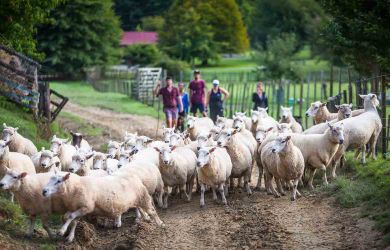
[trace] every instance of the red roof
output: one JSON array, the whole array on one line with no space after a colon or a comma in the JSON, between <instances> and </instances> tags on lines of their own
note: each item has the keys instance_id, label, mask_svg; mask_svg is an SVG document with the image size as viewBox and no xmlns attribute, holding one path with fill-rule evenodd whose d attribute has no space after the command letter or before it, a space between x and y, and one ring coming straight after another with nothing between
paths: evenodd
<instances>
[{"instance_id":1,"label":"red roof","mask_svg":"<svg viewBox=\"0 0 390 250\"><path fill-rule=\"evenodd\" d=\"M120 45L124 45L143 44L153 44L157 43L158 37L158 36L157 32L141 32L131 31L129 32L123 32L123 35L121 39Z\"/></svg>"}]
</instances>

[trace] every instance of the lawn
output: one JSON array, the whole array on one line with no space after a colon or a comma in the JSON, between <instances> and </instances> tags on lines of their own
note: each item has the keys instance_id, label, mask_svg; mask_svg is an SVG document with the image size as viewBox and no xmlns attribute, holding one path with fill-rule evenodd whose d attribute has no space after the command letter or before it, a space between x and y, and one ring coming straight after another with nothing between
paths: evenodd
<instances>
[{"instance_id":1,"label":"lawn","mask_svg":"<svg viewBox=\"0 0 390 250\"><path fill-rule=\"evenodd\" d=\"M107 93L99 92L92 88L93 87L85 82L54 82L50 84L51 88L57 91L63 95L69 98L71 102L84 106L97 107L112 110L117 112L148 116L157 117L158 112L152 107L148 106L130 98L126 95L117 93Z\"/></svg>"}]
</instances>

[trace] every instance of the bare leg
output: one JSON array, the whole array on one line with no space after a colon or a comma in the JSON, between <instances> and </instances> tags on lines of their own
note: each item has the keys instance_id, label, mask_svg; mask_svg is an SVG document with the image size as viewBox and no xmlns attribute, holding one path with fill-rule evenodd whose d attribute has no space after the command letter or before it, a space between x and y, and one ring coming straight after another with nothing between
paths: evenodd
<instances>
[{"instance_id":1,"label":"bare leg","mask_svg":"<svg viewBox=\"0 0 390 250\"><path fill-rule=\"evenodd\" d=\"M324 164L323 166L322 164L321 169L323 172L323 183L326 187L328 185L327 176L326 170L326 166Z\"/></svg>"},{"instance_id":2,"label":"bare leg","mask_svg":"<svg viewBox=\"0 0 390 250\"><path fill-rule=\"evenodd\" d=\"M220 184L219 188L220 196L221 194L222 203L225 205L227 205L227 201L224 193L224 184Z\"/></svg>"},{"instance_id":3,"label":"bare leg","mask_svg":"<svg viewBox=\"0 0 390 250\"><path fill-rule=\"evenodd\" d=\"M224 187L225 197L228 197L228 181L225 181Z\"/></svg>"},{"instance_id":4,"label":"bare leg","mask_svg":"<svg viewBox=\"0 0 390 250\"><path fill-rule=\"evenodd\" d=\"M158 192L157 195L158 195L157 198L158 205L161 209L163 206L163 197L164 191L162 190Z\"/></svg>"},{"instance_id":5,"label":"bare leg","mask_svg":"<svg viewBox=\"0 0 390 250\"><path fill-rule=\"evenodd\" d=\"M234 189L234 178L232 177L230 177L230 189L233 193Z\"/></svg>"},{"instance_id":6,"label":"bare leg","mask_svg":"<svg viewBox=\"0 0 390 250\"><path fill-rule=\"evenodd\" d=\"M142 208L138 208L140 213L141 213L143 218L145 219L143 220L150 221L150 217L149 216Z\"/></svg>"},{"instance_id":7,"label":"bare leg","mask_svg":"<svg viewBox=\"0 0 390 250\"><path fill-rule=\"evenodd\" d=\"M142 218L140 211L139 207L138 209L137 207L135 211L136 213L136 220L135 220L137 224L141 222L141 218Z\"/></svg>"},{"instance_id":8,"label":"bare leg","mask_svg":"<svg viewBox=\"0 0 390 250\"><path fill-rule=\"evenodd\" d=\"M201 208L205 206L204 196L205 190L205 186L202 182L200 185L201 194L200 199L200 206Z\"/></svg>"},{"instance_id":9,"label":"bare leg","mask_svg":"<svg viewBox=\"0 0 390 250\"><path fill-rule=\"evenodd\" d=\"M75 232L75 231L77 224L77 222L79 221L75 220L71 223L71 228L69 234L66 238L66 241L69 243L73 241L74 240Z\"/></svg>"}]
</instances>

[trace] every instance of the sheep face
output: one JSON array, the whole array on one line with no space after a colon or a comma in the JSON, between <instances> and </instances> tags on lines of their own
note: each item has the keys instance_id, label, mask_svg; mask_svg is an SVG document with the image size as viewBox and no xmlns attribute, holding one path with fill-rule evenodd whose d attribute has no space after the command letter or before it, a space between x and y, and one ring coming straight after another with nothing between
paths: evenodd
<instances>
[{"instance_id":1,"label":"sheep face","mask_svg":"<svg viewBox=\"0 0 390 250\"><path fill-rule=\"evenodd\" d=\"M174 128L169 128L163 127L163 138L165 143L169 143L170 136L175 133L175 128L173 127Z\"/></svg>"},{"instance_id":2,"label":"sheep face","mask_svg":"<svg viewBox=\"0 0 390 250\"><path fill-rule=\"evenodd\" d=\"M326 106L326 103L322 103L319 101L315 101L317 102L311 103L311 105L308 110L307 110L305 114L306 114L307 117L314 117L320 109L322 107Z\"/></svg>"},{"instance_id":3,"label":"sheep face","mask_svg":"<svg viewBox=\"0 0 390 250\"><path fill-rule=\"evenodd\" d=\"M194 128L195 123L196 119L196 117L190 116L188 116L187 121L187 127L190 129Z\"/></svg>"},{"instance_id":4,"label":"sheep face","mask_svg":"<svg viewBox=\"0 0 390 250\"><path fill-rule=\"evenodd\" d=\"M201 148L206 146L208 142L208 141L211 137L213 135L209 134L200 134L199 136L198 134L197 141L197 149L199 150Z\"/></svg>"},{"instance_id":5,"label":"sheep face","mask_svg":"<svg viewBox=\"0 0 390 250\"><path fill-rule=\"evenodd\" d=\"M215 126L210 130L211 138L212 136L213 140L217 140L220 132L221 132L223 128L222 128Z\"/></svg>"},{"instance_id":6,"label":"sheep face","mask_svg":"<svg viewBox=\"0 0 390 250\"><path fill-rule=\"evenodd\" d=\"M282 121L288 121L289 118L292 117L292 107L285 107L281 106L281 117Z\"/></svg>"},{"instance_id":7,"label":"sheep face","mask_svg":"<svg viewBox=\"0 0 390 250\"><path fill-rule=\"evenodd\" d=\"M180 134L176 133L174 133L170 135L169 140L169 147L177 146L179 140L182 138Z\"/></svg>"},{"instance_id":8,"label":"sheep face","mask_svg":"<svg viewBox=\"0 0 390 250\"><path fill-rule=\"evenodd\" d=\"M171 156L172 151L174 151L176 147L162 147L160 148L158 147L153 148L158 152L159 152L160 158L164 165L171 165L172 161L172 154Z\"/></svg>"},{"instance_id":9,"label":"sheep face","mask_svg":"<svg viewBox=\"0 0 390 250\"><path fill-rule=\"evenodd\" d=\"M246 117L246 112L236 112L235 115L236 116L244 118Z\"/></svg>"},{"instance_id":10,"label":"sheep face","mask_svg":"<svg viewBox=\"0 0 390 250\"><path fill-rule=\"evenodd\" d=\"M267 129L257 129L255 136L256 141L260 144L264 141L267 135L273 128L271 127Z\"/></svg>"},{"instance_id":11,"label":"sheep face","mask_svg":"<svg viewBox=\"0 0 390 250\"><path fill-rule=\"evenodd\" d=\"M343 123L332 125L329 123L327 123L328 126L330 131L332 140L340 144L343 144L344 140L344 128Z\"/></svg>"},{"instance_id":12,"label":"sheep face","mask_svg":"<svg viewBox=\"0 0 390 250\"><path fill-rule=\"evenodd\" d=\"M8 150L8 146L10 143L9 139L8 141L0 140L0 157L3 157L6 153Z\"/></svg>"},{"instance_id":13,"label":"sheep face","mask_svg":"<svg viewBox=\"0 0 390 250\"><path fill-rule=\"evenodd\" d=\"M6 172L3 178L1 179L0 183L0 187L5 190L9 190L10 189L14 190L18 190L18 189L20 185L20 180L26 176L27 174L26 172L20 173L16 171L6 168Z\"/></svg>"},{"instance_id":14,"label":"sheep face","mask_svg":"<svg viewBox=\"0 0 390 250\"><path fill-rule=\"evenodd\" d=\"M226 126L225 122L225 118L221 117L218 116L216 122L217 123L215 123L218 128L222 129Z\"/></svg>"},{"instance_id":15,"label":"sheep face","mask_svg":"<svg viewBox=\"0 0 390 250\"><path fill-rule=\"evenodd\" d=\"M120 168L127 165L129 162L130 164L130 159L131 151L125 150L127 151L121 151L118 162L118 168Z\"/></svg>"},{"instance_id":16,"label":"sheep face","mask_svg":"<svg viewBox=\"0 0 390 250\"><path fill-rule=\"evenodd\" d=\"M73 173L75 173L80 169L84 167L85 167L86 161L91 158L94 154L94 152L83 152L82 150L78 150L72 157L72 161L69 167L69 171Z\"/></svg>"},{"instance_id":17,"label":"sheep face","mask_svg":"<svg viewBox=\"0 0 390 250\"><path fill-rule=\"evenodd\" d=\"M71 136L72 134L72 144L73 146L77 146L80 147L81 142L83 138L83 135L80 133L75 133L71 131L70 132Z\"/></svg>"},{"instance_id":18,"label":"sheep face","mask_svg":"<svg viewBox=\"0 0 390 250\"><path fill-rule=\"evenodd\" d=\"M236 129L230 128L228 128L222 131L221 132L218 138L217 143L218 146L222 147L226 146L229 141L234 134L238 132Z\"/></svg>"},{"instance_id":19,"label":"sheep face","mask_svg":"<svg viewBox=\"0 0 390 250\"><path fill-rule=\"evenodd\" d=\"M354 105L350 104L343 104L341 105L335 105L335 106L339 111L340 112L341 112L343 119L344 119L348 118L352 116L352 106Z\"/></svg>"},{"instance_id":20,"label":"sheep face","mask_svg":"<svg viewBox=\"0 0 390 250\"><path fill-rule=\"evenodd\" d=\"M56 137L56 135L54 135L51 141L51 144L50 149L54 154L58 155L60 150L62 146L66 141L67 140L61 139Z\"/></svg>"},{"instance_id":21,"label":"sheep face","mask_svg":"<svg viewBox=\"0 0 390 250\"><path fill-rule=\"evenodd\" d=\"M53 176L51 177L49 181L43 189L42 191L42 195L45 197L49 197L54 194L58 193L62 193L64 190L64 183L69 179L70 175L70 173L67 173L55 171Z\"/></svg>"},{"instance_id":22,"label":"sheep face","mask_svg":"<svg viewBox=\"0 0 390 250\"><path fill-rule=\"evenodd\" d=\"M217 148L215 147L211 147L213 148L207 147L203 147L198 150L197 161L197 167L201 168L208 164L209 164L210 160L210 154Z\"/></svg>"},{"instance_id":23,"label":"sheep face","mask_svg":"<svg viewBox=\"0 0 390 250\"><path fill-rule=\"evenodd\" d=\"M279 133L292 133L291 126L291 124L287 123L279 123L281 124L277 124L277 128Z\"/></svg>"},{"instance_id":24,"label":"sheep face","mask_svg":"<svg viewBox=\"0 0 390 250\"><path fill-rule=\"evenodd\" d=\"M97 152L94 156L94 160L92 169L104 169L105 163L107 159L107 157L104 153Z\"/></svg>"},{"instance_id":25,"label":"sheep face","mask_svg":"<svg viewBox=\"0 0 390 250\"><path fill-rule=\"evenodd\" d=\"M46 169L51 167L53 164L52 160L55 156L55 155L52 151L48 150L44 150L41 152L41 156L39 164L41 167Z\"/></svg>"},{"instance_id":26,"label":"sheep face","mask_svg":"<svg viewBox=\"0 0 390 250\"><path fill-rule=\"evenodd\" d=\"M245 116L233 116L233 128L240 130L245 127L245 122L244 120Z\"/></svg>"},{"instance_id":27,"label":"sheep face","mask_svg":"<svg viewBox=\"0 0 390 250\"><path fill-rule=\"evenodd\" d=\"M278 136L274 142L271 148L272 153L283 153L287 151L289 143L291 143L290 138L291 140L291 136Z\"/></svg>"},{"instance_id":28,"label":"sheep face","mask_svg":"<svg viewBox=\"0 0 390 250\"><path fill-rule=\"evenodd\" d=\"M251 115L252 113L251 119L253 123L259 122L257 121L261 118L264 118L268 116L267 112L268 108L262 108L258 107L258 110L251 110Z\"/></svg>"},{"instance_id":29,"label":"sheep face","mask_svg":"<svg viewBox=\"0 0 390 250\"><path fill-rule=\"evenodd\" d=\"M2 140L7 141L12 141L12 140L14 136L17 132L18 128L17 127L15 128L7 126L4 122L3 125L3 129L4 127L2 134Z\"/></svg>"},{"instance_id":30,"label":"sheep face","mask_svg":"<svg viewBox=\"0 0 390 250\"><path fill-rule=\"evenodd\" d=\"M367 108L380 106L378 105L380 104L377 98L377 95L370 93L366 95L359 95L364 101L364 106L365 110Z\"/></svg>"},{"instance_id":31,"label":"sheep face","mask_svg":"<svg viewBox=\"0 0 390 250\"><path fill-rule=\"evenodd\" d=\"M135 141L136 137L137 139L138 134L137 132L135 133L129 133L126 131L125 133L124 140L123 140L125 143L133 141Z\"/></svg>"},{"instance_id":32,"label":"sheep face","mask_svg":"<svg viewBox=\"0 0 390 250\"><path fill-rule=\"evenodd\" d=\"M111 139L108 143L107 149L108 147L108 152L107 157L110 158L115 158L115 157L120 150L122 144L118 142L114 141L111 141Z\"/></svg>"}]
</instances>

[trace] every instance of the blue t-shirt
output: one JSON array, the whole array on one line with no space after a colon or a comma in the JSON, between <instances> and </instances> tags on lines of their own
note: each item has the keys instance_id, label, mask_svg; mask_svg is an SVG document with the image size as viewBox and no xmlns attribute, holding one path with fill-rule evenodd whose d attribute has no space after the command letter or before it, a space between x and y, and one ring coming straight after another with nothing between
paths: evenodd
<instances>
[{"instance_id":1,"label":"blue t-shirt","mask_svg":"<svg viewBox=\"0 0 390 250\"><path fill-rule=\"evenodd\" d=\"M184 92L183 93L179 93L180 97L181 95L183 105L183 109L184 113L186 113L187 115L189 108L189 98L188 93ZM178 104L178 107L180 111L180 104Z\"/></svg>"}]
</instances>

